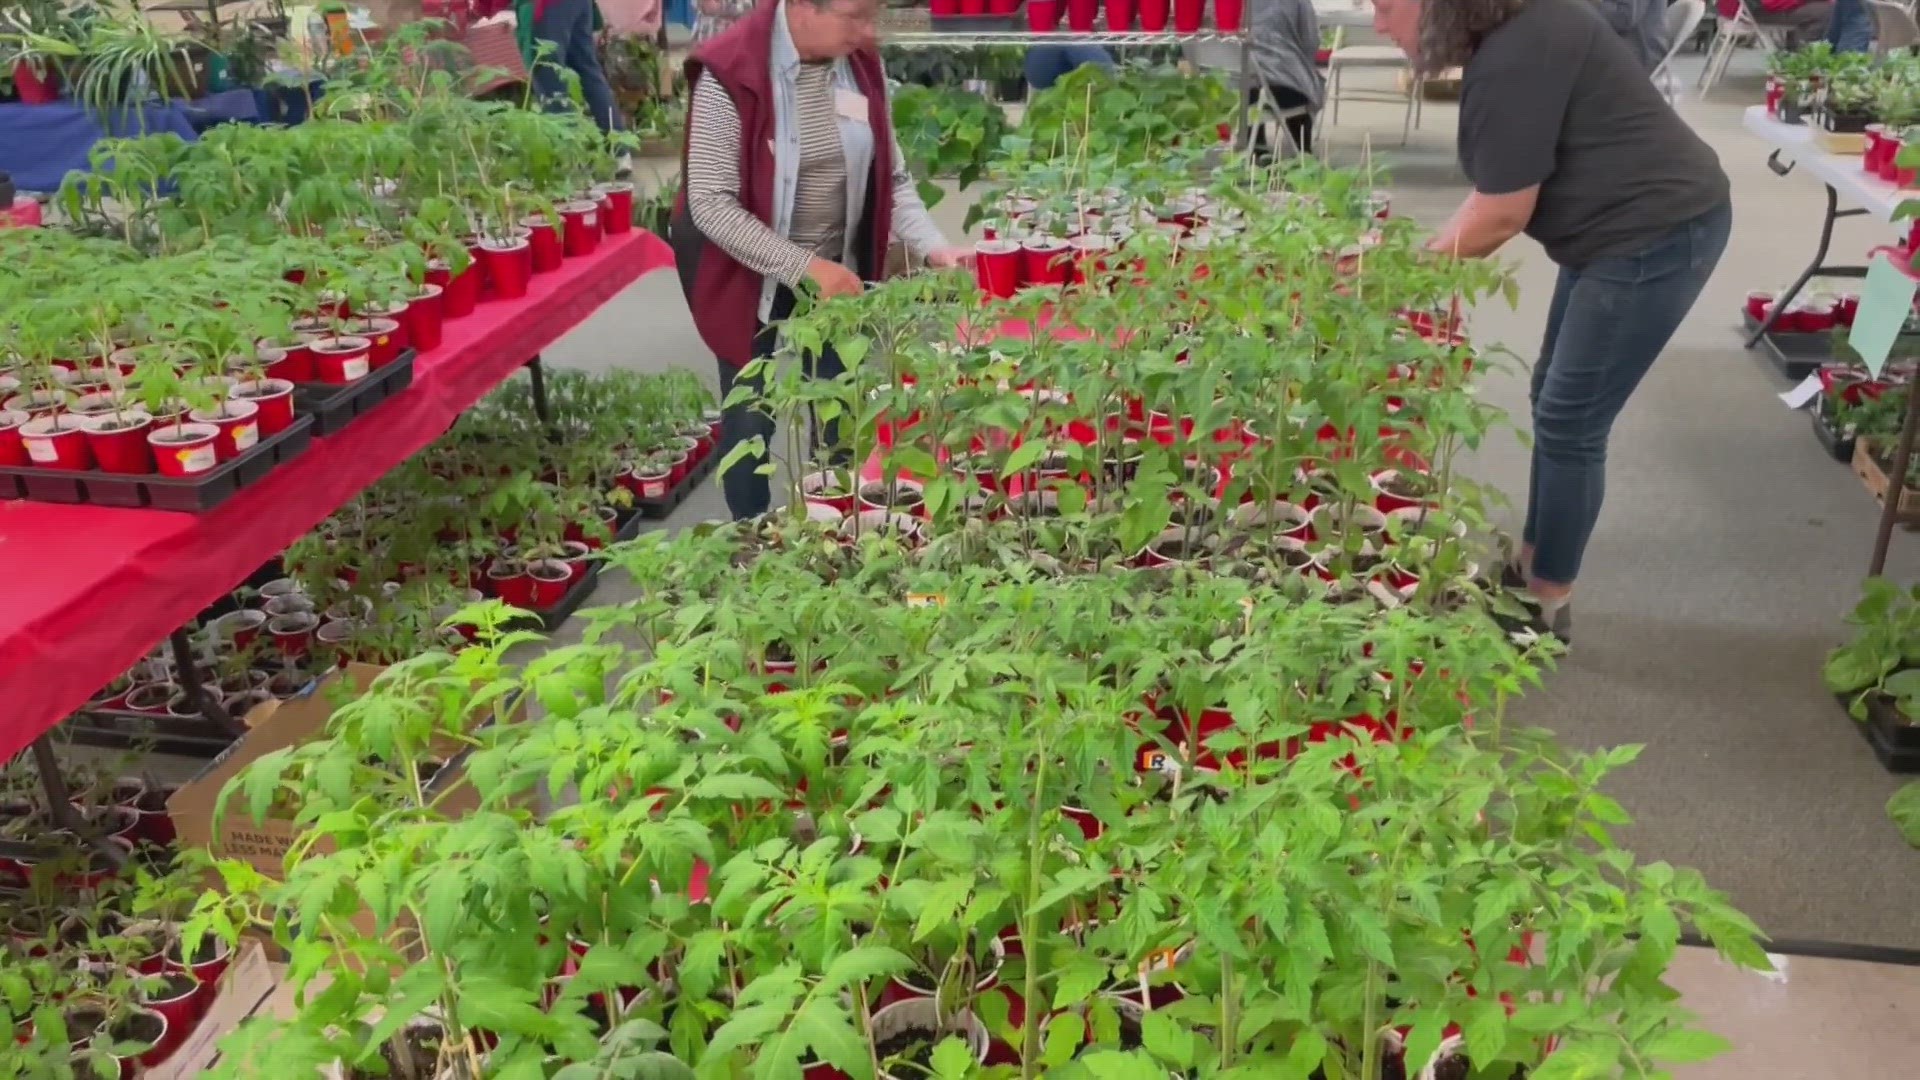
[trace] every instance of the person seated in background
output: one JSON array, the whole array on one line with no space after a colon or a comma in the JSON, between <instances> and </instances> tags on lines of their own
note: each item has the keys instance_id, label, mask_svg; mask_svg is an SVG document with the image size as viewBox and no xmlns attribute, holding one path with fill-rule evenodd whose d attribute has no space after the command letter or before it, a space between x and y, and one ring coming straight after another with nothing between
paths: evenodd
<instances>
[{"instance_id":1,"label":"person seated in background","mask_svg":"<svg viewBox=\"0 0 1920 1080\"><path fill-rule=\"evenodd\" d=\"M1864 0L1833 0L1831 19L1827 30L1826 39L1836 53L1864 53L1871 50L1874 42L1874 26Z\"/></svg>"},{"instance_id":2,"label":"person seated in background","mask_svg":"<svg viewBox=\"0 0 1920 1080\"><path fill-rule=\"evenodd\" d=\"M1312 114L1320 110L1326 85L1315 61L1320 42L1317 16L1311 0L1252 0L1249 9L1249 58L1253 73L1280 109L1306 108L1309 113L1285 119L1286 133L1300 154L1312 154ZM1264 123L1255 126L1254 153L1263 157L1273 153Z\"/></svg>"},{"instance_id":3,"label":"person seated in background","mask_svg":"<svg viewBox=\"0 0 1920 1080\"><path fill-rule=\"evenodd\" d=\"M1608 24L1627 44L1650 75L1664 60L1669 45L1666 17L1669 0L1594 0Z\"/></svg>"},{"instance_id":4,"label":"person seated in background","mask_svg":"<svg viewBox=\"0 0 1920 1080\"><path fill-rule=\"evenodd\" d=\"M1722 20L1736 17L1743 1L1759 25L1785 32L1787 47L1795 47L1815 41L1824 40L1830 25L1834 8L1833 0L1718 0L1717 10Z\"/></svg>"},{"instance_id":5,"label":"person seated in background","mask_svg":"<svg viewBox=\"0 0 1920 1080\"><path fill-rule=\"evenodd\" d=\"M1111 69L1115 67L1115 60L1105 47L1097 45L1035 45L1027 50L1025 57L1025 77L1032 91L1037 92L1051 88L1058 80L1082 66L1093 65Z\"/></svg>"}]
</instances>

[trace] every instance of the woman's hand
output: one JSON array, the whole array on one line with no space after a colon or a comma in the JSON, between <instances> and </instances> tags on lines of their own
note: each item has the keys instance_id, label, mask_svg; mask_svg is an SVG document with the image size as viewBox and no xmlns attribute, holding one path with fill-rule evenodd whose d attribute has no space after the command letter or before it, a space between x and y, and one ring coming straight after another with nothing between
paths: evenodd
<instances>
[{"instance_id":1,"label":"woman's hand","mask_svg":"<svg viewBox=\"0 0 1920 1080\"><path fill-rule=\"evenodd\" d=\"M825 298L846 295L859 295L864 292L864 286L858 276L844 266L826 259L814 257L808 265L806 275L814 284L820 297Z\"/></svg>"},{"instance_id":2,"label":"woman's hand","mask_svg":"<svg viewBox=\"0 0 1920 1080\"><path fill-rule=\"evenodd\" d=\"M926 261L929 266L936 269L947 269L971 266L975 258L975 251L970 247L949 246L934 250L927 255Z\"/></svg>"}]
</instances>

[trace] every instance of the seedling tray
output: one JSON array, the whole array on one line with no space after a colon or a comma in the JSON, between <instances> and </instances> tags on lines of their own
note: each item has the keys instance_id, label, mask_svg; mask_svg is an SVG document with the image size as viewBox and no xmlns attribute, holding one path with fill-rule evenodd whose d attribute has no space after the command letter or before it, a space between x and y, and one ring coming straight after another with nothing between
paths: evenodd
<instances>
[{"instance_id":1,"label":"seedling tray","mask_svg":"<svg viewBox=\"0 0 1920 1080\"><path fill-rule=\"evenodd\" d=\"M296 383L294 396L298 413L313 418L316 435L325 436L337 433L359 416L411 385L417 352L410 348L402 351L394 360L352 383L341 385L314 383Z\"/></svg>"},{"instance_id":2,"label":"seedling tray","mask_svg":"<svg viewBox=\"0 0 1920 1080\"><path fill-rule=\"evenodd\" d=\"M1759 343L1775 366L1786 378L1797 381L1812 373L1822 364L1834 358L1835 331L1820 331L1808 333L1784 331L1776 329L1765 334ZM1751 335L1761 324L1742 308L1741 325L1746 334Z\"/></svg>"},{"instance_id":3,"label":"seedling tray","mask_svg":"<svg viewBox=\"0 0 1920 1080\"><path fill-rule=\"evenodd\" d=\"M1815 437L1825 451L1838 462L1845 464L1852 462L1855 451L1855 437L1850 433L1844 433L1833 425L1833 417L1829 414L1826 398L1818 399L1808 411L1811 425Z\"/></svg>"},{"instance_id":4,"label":"seedling tray","mask_svg":"<svg viewBox=\"0 0 1920 1080\"><path fill-rule=\"evenodd\" d=\"M61 730L77 744L115 750L137 750L210 760L226 749L237 739L232 733L220 730L203 718L138 712L122 709L100 709L84 708L64 724Z\"/></svg>"},{"instance_id":5,"label":"seedling tray","mask_svg":"<svg viewBox=\"0 0 1920 1080\"><path fill-rule=\"evenodd\" d=\"M703 482L715 471L721 456L717 447L676 486L660 499L636 498L634 504L640 516L654 520L665 519Z\"/></svg>"},{"instance_id":6,"label":"seedling tray","mask_svg":"<svg viewBox=\"0 0 1920 1080\"><path fill-rule=\"evenodd\" d=\"M0 468L0 498L198 513L214 509L242 490L268 475L275 467L307 450L314 432L311 418L299 415L287 429L262 440L233 460L190 478L167 478L155 474L132 476L99 472L16 467Z\"/></svg>"},{"instance_id":7,"label":"seedling tray","mask_svg":"<svg viewBox=\"0 0 1920 1080\"><path fill-rule=\"evenodd\" d=\"M1848 722L1861 732L1884 768L1896 774L1920 773L1920 726L1904 722L1892 701L1878 694L1867 699L1867 718L1857 722L1846 710L1850 700L1847 695L1839 695L1837 699Z\"/></svg>"},{"instance_id":8,"label":"seedling tray","mask_svg":"<svg viewBox=\"0 0 1920 1080\"><path fill-rule=\"evenodd\" d=\"M1894 485L1881 466L1868 440L1857 439L1851 461L1853 469L1876 502L1884 506ZM1894 495L1898 499L1895 520L1907 525L1920 524L1920 491L1901 486Z\"/></svg>"}]
</instances>

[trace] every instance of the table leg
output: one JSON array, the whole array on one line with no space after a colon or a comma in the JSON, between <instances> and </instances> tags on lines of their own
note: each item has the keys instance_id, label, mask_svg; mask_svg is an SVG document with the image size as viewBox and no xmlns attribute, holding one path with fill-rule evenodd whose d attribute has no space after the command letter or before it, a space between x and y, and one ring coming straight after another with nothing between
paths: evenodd
<instances>
[{"instance_id":1,"label":"table leg","mask_svg":"<svg viewBox=\"0 0 1920 1080\"><path fill-rule=\"evenodd\" d=\"M1837 193L1831 185L1826 185L1826 210L1814 259L1788 289L1774 299L1771 309L1745 343L1750 350L1770 333L1779 317L1805 286L1817 274L1854 277L1865 276L1864 268L1848 266L1827 266L1823 263L1829 251L1834 223L1837 219L1861 215L1869 212L1863 208L1839 209ZM1769 160L1769 165L1777 174L1784 175L1793 167L1779 165L1776 152Z\"/></svg>"},{"instance_id":2,"label":"table leg","mask_svg":"<svg viewBox=\"0 0 1920 1080\"><path fill-rule=\"evenodd\" d=\"M43 734L31 743L31 749L48 803L49 815L58 827L79 835L84 835L85 823L72 803L72 794L67 787L48 735ZM102 839L95 845L116 869L124 863L126 853Z\"/></svg>"},{"instance_id":3,"label":"table leg","mask_svg":"<svg viewBox=\"0 0 1920 1080\"><path fill-rule=\"evenodd\" d=\"M551 422L541 357L537 354L525 364L530 374L533 406L536 416L543 424Z\"/></svg>"},{"instance_id":4,"label":"table leg","mask_svg":"<svg viewBox=\"0 0 1920 1080\"><path fill-rule=\"evenodd\" d=\"M1868 571L1868 576L1878 576L1884 569L1892 533L1898 518L1898 511L1906 485L1906 477L1920 423L1920 393L1909 392L1902 426L1889 472L1887 491L1883 499L1883 507L1876 532L1874 548Z\"/></svg>"},{"instance_id":5,"label":"table leg","mask_svg":"<svg viewBox=\"0 0 1920 1080\"><path fill-rule=\"evenodd\" d=\"M228 714L216 695L201 682L195 658L192 653L191 644L186 629L176 629L170 636L169 640L175 663L176 677L183 692L206 720L216 728L238 737L245 733L245 729Z\"/></svg>"}]
</instances>

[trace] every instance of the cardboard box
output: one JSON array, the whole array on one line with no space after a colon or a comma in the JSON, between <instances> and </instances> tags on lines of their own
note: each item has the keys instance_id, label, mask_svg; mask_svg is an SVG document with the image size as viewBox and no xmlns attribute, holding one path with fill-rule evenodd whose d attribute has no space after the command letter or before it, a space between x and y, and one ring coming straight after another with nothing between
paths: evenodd
<instances>
[{"instance_id":1,"label":"cardboard box","mask_svg":"<svg viewBox=\"0 0 1920 1080\"><path fill-rule=\"evenodd\" d=\"M1895 486L1880 464L1875 449L1866 438L1856 440L1852 464L1854 471L1878 504L1884 507L1891 491ZM1920 491L1900 485L1894 495L1897 500L1895 521L1909 525L1920 524ZM1914 452L1920 455L1920 448Z\"/></svg>"},{"instance_id":2,"label":"cardboard box","mask_svg":"<svg viewBox=\"0 0 1920 1080\"><path fill-rule=\"evenodd\" d=\"M247 734L209 763L199 774L178 789L167 802L181 844L206 847L217 857L245 860L266 875L277 878L283 874L285 856L302 831L290 816L271 811L265 820L255 822L244 798L233 798L223 821L213 821L221 791L251 764L270 752L302 744L324 735L333 712L332 688L344 682L361 691L385 668L374 665L354 664L323 678L296 699L264 702L246 715ZM478 796L464 776L464 756L450 751L446 764L433 778L427 791L448 794L439 807L450 817L458 817L478 807Z\"/></svg>"},{"instance_id":3,"label":"cardboard box","mask_svg":"<svg viewBox=\"0 0 1920 1080\"><path fill-rule=\"evenodd\" d=\"M222 976L214 1002L189 1037L161 1065L145 1070L146 1080L187 1080L200 1075L213 1065L218 1056L218 1042L260 1009L276 992L284 972L268 962L263 947L257 942L243 938L232 962Z\"/></svg>"}]
</instances>

